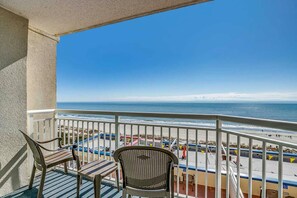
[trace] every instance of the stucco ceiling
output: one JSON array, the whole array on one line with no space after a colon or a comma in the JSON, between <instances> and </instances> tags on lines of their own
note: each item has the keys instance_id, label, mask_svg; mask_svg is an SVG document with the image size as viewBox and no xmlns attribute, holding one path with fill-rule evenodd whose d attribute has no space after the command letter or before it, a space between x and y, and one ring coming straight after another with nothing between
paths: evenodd
<instances>
[{"instance_id":1,"label":"stucco ceiling","mask_svg":"<svg viewBox=\"0 0 297 198\"><path fill-rule=\"evenodd\" d=\"M1 6L28 19L29 19L29 25L34 28L38 29L52 35L58 36L95 27L109 24L125 20L172 9L194 4L207 1L209 0L0 0L0 6Z\"/></svg>"}]
</instances>

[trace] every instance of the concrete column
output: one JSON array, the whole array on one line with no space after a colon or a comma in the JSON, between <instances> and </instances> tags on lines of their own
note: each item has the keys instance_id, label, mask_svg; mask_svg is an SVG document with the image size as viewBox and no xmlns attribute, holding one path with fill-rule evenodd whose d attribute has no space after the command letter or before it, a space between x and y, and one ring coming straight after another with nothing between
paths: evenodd
<instances>
[{"instance_id":1,"label":"concrete column","mask_svg":"<svg viewBox=\"0 0 297 198\"><path fill-rule=\"evenodd\" d=\"M52 108L56 108L56 47L57 41L29 29L28 20L10 12L0 7L0 197L17 189L28 184L29 175L27 169L27 148L25 140L18 131L20 129L26 132L27 126L27 110Z\"/></svg>"},{"instance_id":2,"label":"concrete column","mask_svg":"<svg viewBox=\"0 0 297 198\"><path fill-rule=\"evenodd\" d=\"M57 41L50 38L39 33L34 32L29 29L28 40L27 68L27 109L29 110L48 109L52 109L56 108L56 49Z\"/></svg>"},{"instance_id":3,"label":"concrete column","mask_svg":"<svg viewBox=\"0 0 297 198\"><path fill-rule=\"evenodd\" d=\"M40 33L29 30L28 37L27 69L27 110L56 109L56 49L57 41L44 35ZM39 123L42 129L44 126L45 134L39 136L41 141L50 139L54 138L49 126L50 125L49 121L48 121ZM33 156L31 151L28 147L28 157L27 155L28 163L28 175L30 175L31 169L33 165ZM47 114L45 115L40 115L34 117L37 119L51 118L55 116L51 114ZM30 133L30 131L27 131L31 137L36 138L37 136ZM53 149L52 145L47 144L47 148Z\"/></svg>"}]
</instances>

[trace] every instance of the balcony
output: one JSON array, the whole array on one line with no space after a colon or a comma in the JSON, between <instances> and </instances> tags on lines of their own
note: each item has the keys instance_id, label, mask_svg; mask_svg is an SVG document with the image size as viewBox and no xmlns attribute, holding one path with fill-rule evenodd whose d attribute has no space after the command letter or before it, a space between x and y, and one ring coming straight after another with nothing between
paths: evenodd
<instances>
[{"instance_id":1,"label":"balcony","mask_svg":"<svg viewBox=\"0 0 297 198\"><path fill-rule=\"evenodd\" d=\"M288 196L297 197L297 185L296 180L297 164L297 144L290 140L290 136L282 140L265 135L266 130L289 132L297 132L297 123L250 118L246 118L218 115L177 114L159 113L89 111L75 110L59 110L52 110L28 111L29 128L28 132L34 139L41 140L56 137L62 137L62 145L78 144L77 152L84 164L99 158L112 160L111 155L115 149L123 146L138 145L156 146L171 150L179 157L179 166L175 170L175 192L177 197L191 196L196 197L238 197L242 196L247 197L284 197ZM63 175L58 171L53 171L50 175L55 175L63 180L70 179L67 188L46 179L45 192L52 188L60 192L65 192L75 194L75 180L74 175ZM120 196L108 182L115 180L113 174L105 181L103 193ZM230 129L230 122L243 126L252 126L255 131L250 133L245 132L241 128ZM92 195L92 184L85 181L84 194ZM186 120L197 120L197 125L188 126ZM13 193L32 193L23 188ZM69 162L68 167L75 172L75 165ZM202 120L210 124L202 126L198 123ZM179 124L181 120L184 120L183 124ZM53 148L57 145L49 145ZM176 121L174 125L172 121Z\"/></svg>"},{"instance_id":2,"label":"balcony","mask_svg":"<svg viewBox=\"0 0 297 198\"><path fill-rule=\"evenodd\" d=\"M53 197L76 197L76 175L72 173L65 175L63 171L55 170L48 173L46 179L45 186L43 194L44 198ZM40 182L40 178L41 177L37 176L32 189L28 190L26 186L4 197L6 198L11 197L36 197L38 192L38 186ZM110 182L104 182L101 186L102 189L101 192L102 197L121 197L121 193L116 190ZM89 197L94 195L93 186L92 182L83 179L83 183L81 187L81 197Z\"/></svg>"},{"instance_id":3,"label":"balcony","mask_svg":"<svg viewBox=\"0 0 297 198\"><path fill-rule=\"evenodd\" d=\"M68 173L68 175L65 175L64 172L58 169L59 170L54 170L48 173L45 184L43 194L44 198L53 197L53 196L58 197L76 197L76 175L73 173ZM3 197L4 198L9 198L13 197L14 198L18 197L27 198L36 197L38 192L38 188L40 180L40 176L37 176L32 189L28 190L27 186L21 188L14 192ZM118 192L114 182L108 181L104 181L101 185L101 197L121 197L122 191ZM93 183L87 180L83 180L81 188L80 194L82 198L87 197L93 197L94 194ZM198 186L199 192L198 197L204 197L204 190L203 186ZM214 196L214 189L209 188L208 192L210 196Z\"/></svg>"}]
</instances>

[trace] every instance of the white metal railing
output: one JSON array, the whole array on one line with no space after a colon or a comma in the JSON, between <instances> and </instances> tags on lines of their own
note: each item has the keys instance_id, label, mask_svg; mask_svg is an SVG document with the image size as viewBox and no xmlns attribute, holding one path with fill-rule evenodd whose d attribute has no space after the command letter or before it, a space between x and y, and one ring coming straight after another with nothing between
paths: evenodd
<instances>
[{"instance_id":1,"label":"white metal railing","mask_svg":"<svg viewBox=\"0 0 297 198\"><path fill-rule=\"evenodd\" d=\"M276 156L278 161L278 197L283 197L283 169L284 163L283 148L297 149L297 144L238 131L231 130L224 127L224 123L235 123L260 127L292 131L297 132L297 123L262 119L236 117L232 116L218 115L183 114L161 113L124 112L94 111L53 109L49 110L28 111L28 134L37 139L41 139L57 137L61 137L63 145L73 144L75 143L79 145L77 152L82 158L84 164L99 158L110 159L112 151L122 146L137 145L146 145L164 147L172 150L179 158L180 163L176 171L176 192L177 196L181 195L198 197L199 190L198 185L204 185L204 197L212 197L208 193L208 187L212 185L213 180L215 181L215 198L221 198L222 189L226 189L226 197L231 196L230 191L230 170L231 164L230 157L237 157L235 165L237 182L235 197L240 197L242 176L241 169L241 164L243 148L241 148L241 142L246 139L248 143L248 172L246 173L248 180L248 189L244 189L250 198L253 196L253 143L258 142L262 143L262 182L261 186L262 190L262 197L266 197L266 189L267 177L266 173L267 161L267 151L266 146L269 144L277 145L279 152ZM208 127L188 126L166 124L158 124L147 121L140 121L140 118L145 118L206 120L214 124ZM226 167L222 163L222 154L222 150L226 149ZM90 115L101 116L111 116L109 119L98 117L89 118ZM204 181L199 181L199 174L204 174ZM237 145L231 147L231 140L236 141ZM136 118L129 122L123 118ZM224 176L225 186L222 186L222 176ZM194 191L188 188L194 183ZM211 174L215 174L215 179L210 178ZM186 154L186 160L181 159L184 154ZM232 155L231 149L237 152ZM204 166L201 165L200 161L204 162ZM202 167L203 171L198 172ZM213 159L213 164L209 163ZM189 172L194 170L194 174ZM181 170L182 167L185 171Z\"/></svg>"}]
</instances>

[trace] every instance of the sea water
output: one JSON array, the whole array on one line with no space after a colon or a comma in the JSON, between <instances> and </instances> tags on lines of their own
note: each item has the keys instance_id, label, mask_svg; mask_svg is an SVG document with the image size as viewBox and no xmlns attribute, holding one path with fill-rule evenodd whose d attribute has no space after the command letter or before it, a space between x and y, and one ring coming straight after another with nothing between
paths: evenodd
<instances>
[{"instance_id":1,"label":"sea water","mask_svg":"<svg viewBox=\"0 0 297 198\"><path fill-rule=\"evenodd\" d=\"M60 109L69 109L90 110L113 111L147 112L161 113L180 113L203 114L218 114L236 116L257 118L288 121L293 122L297 122L297 103L262 103L256 102L242 103L205 103L183 102L59 102L56 106ZM149 118L141 118L141 121L146 122L144 121L154 122L160 124L174 124L192 126L192 125L205 126L211 126L215 124L210 121L179 119L171 119ZM258 127L240 125L232 123L227 123L224 127L243 129L247 127L250 130L259 130ZM70 115L73 116L91 118L98 117L93 115L88 116L84 115ZM133 122L136 118L126 117L123 119L128 122ZM106 116L102 118L108 119L112 117ZM138 123L140 118L137 118Z\"/></svg>"}]
</instances>

